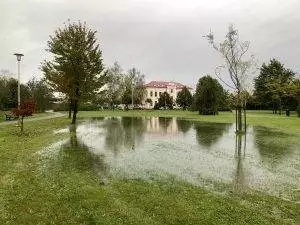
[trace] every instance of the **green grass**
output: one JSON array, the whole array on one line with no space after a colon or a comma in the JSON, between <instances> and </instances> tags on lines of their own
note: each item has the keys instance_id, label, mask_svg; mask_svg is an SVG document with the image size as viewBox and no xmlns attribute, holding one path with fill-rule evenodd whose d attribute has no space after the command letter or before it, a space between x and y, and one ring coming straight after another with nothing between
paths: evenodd
<instances>
[{"instance_id":1,"label":"green grass","mask_svg":"<svg viewBox=\"0 0 300 225\"><path fill-rule=\"evenodd\" d=\"M135 224L139 225L148 224L225 224L296 224L299 219L299 206L294 202L284 200L256 192L249 192L222 195L177 180L171 177L166 180L155 179L151 181L119 179L110 177L108 186L100 185L98 177L94 170L93 163L95 159L93 155L85 149L74 149L66 148L61 151L53 152L49 149L44 150L44 154L40 154L41 150L45 146L68 137L68 134L54 134L54 130L64 127L71 122L63 117L51 120L47 120L25 123L25 133L20 136L19 129L11 125L0 128L0 224L115 224ZM156 111L113 112L109 111L101 112L80 112L80 117L107 116L161 116L166 115L213 122L229 122L234 119L231 113L222 113L218 116L211 116L203 117L191 112L172 111L168 112ZM298 129L300 119L295 117L287 118L262 113L262 117L258 117L258 113L249 113L249 123L275 127L280 124L281 129L294 132ZM274 122L275 116L280 122ZM286 124L287 128L282 127Z\"/></svg>"},{"instance_id":2,"label":"green grass","mask_svg":"<svg viewBox=\"0 0 300 225\"><path fill-rule=\"evenodd\" d=\"M45 113L36 113L29 117L26 117L25 120L29 118L36 118L40 117L47 116L51 115L51 113L43 112ZM10 116L11 112L12 111L0 111L0 123L3 122L5 122L5 114L9 114Z\"/></svg>"}]
</instances>

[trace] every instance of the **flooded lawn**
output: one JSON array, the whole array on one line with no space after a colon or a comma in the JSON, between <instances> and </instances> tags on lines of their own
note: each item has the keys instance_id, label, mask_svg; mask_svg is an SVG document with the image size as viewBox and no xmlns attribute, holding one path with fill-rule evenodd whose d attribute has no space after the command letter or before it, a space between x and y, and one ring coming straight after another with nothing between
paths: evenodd
<instances>
[{"instance_id":1,"label":"flooded lawn","mask_svg":"<svg viewBox=\"0 0 300 225\"><path fill-rule=\"evenodd\" d=\"M153 117L119 117L117 118L96 118L87 120L73 127L56 131L58 133L70 132L70 139L51 146L44 151L45 155L51 153L51 159L62 166L72 158L72 166L79 170L89 169L95 172L102 184L109 184L109 177L117 177L133 179L163 179L169 176L220 192L238 192L249 189L259 190L269 194L291 199L300 185L300 156L299 141L295 141L295 138L287 134L261 127L248 126L247 136L236 137L234 124L206 123L196 122L175 118ZM44 163L43 168L46 169L48 163Z\"/></svg>"}]
</instances>

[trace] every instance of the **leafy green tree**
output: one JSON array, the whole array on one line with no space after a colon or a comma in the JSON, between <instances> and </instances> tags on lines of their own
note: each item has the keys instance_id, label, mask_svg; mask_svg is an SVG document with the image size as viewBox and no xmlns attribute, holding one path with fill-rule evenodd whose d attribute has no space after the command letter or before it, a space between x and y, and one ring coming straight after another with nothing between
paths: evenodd
<instances>
[{"instance_id":1,"label":"leafy green tree","mask_svg":"<svg viewBox=\"0 0 300 225\"><path fill-rule=\"evenodd\" d=\"M112 65L114 66L109 67L107 73L107 87L105 91L105 95L106 99L105 101L109 104L111 108L114 108L116 104L120 104L122 99L122 95L124 87L124 75L122 71L122 69L118 62L116 62Z\"/></svg>"},{"instance_id":2,"label":"leafy green tree","mask_svg":"<svg viewBox=\"0 0 300 225\"><path fill-rule=\"evenodd\" d=\"M153 107L156 109L158 109L162 107L164 108L173 109L173 100L170 95L166 92L165 92L163 93L162 93L158 100L157 104Z\"/></svg>"},{"instance_id":3,"label":"leafy green tree","mask_svg":"<svg viewBox=\"0 0 300 225\"><path fill-rule=\"evenodd\" d=\"M52 90L50 88L46 82L45 79L38 80L35 78L34 78L29 81L28 80L27 86L28 86L30 90L31 98L35 103L36 111L40 112L44 112L47 109L51 108L52 102L54 98Z\"/></svg>"},{"instance_id":4,"label":"leafy green tree","mask_svg":"<svg viewBox=\"0 0 300 225\"><path fill-rule=\"evenodd\" d=\"M62 92L67 95L72 103L73 116L72 120L72 124L75 123L79 105L81 101L93 99L96 95L98 90L103 86L105 74L102 59L102 54L96 36L96 31L91 30L86 24L81 22L75 23L68 22L63 28L56 30L53 36L50 36L50 40L48 42L49 52L53 54L53 60L44 62L42 68L48 81L53 85L54 90Z\"/></svg>"},{"instance_id":5,"label":"leafy green tree","mask_svg":"<svg viewBox=\"0 0 300 225\"><path fill-rule=\"evenodd\" d=\"M191 107L191 106L193 99L192 95L188 88L186 86L177 94L176 103L185 110L190 107Z\"/></svg>"},{"instance_id":6,"label":"leafy green tree","mask_svg":"<svg viewBox=\"0 0 300 225\"><path fill-rule=\"evenodd\" d=\"M131 77L127 76L126 76L124 80L124 91L122 95L122 104L125 104L127 109L130 104L134 104L133 101L134 100L133 97L133 85Z\"/></svg>"},{"instance_id":7,"label":"leafy green tree","mask_svg":"<svg viewBox=\"0 0 300 225\"><path fill-rule=\"evenodd\" d=\"M12 78L11 78L7 80L6 87L6 91L5 95L6 101L5 107L6 105L6 109L11 109L17 106L18 104L18 100L17 96L18 90L18 82L16 79ZM21 84L20 86L21 100L21 104L26 101L30 99L30 91L27 85Z\"/></svg>"},{"instance_id":8,"label":"leafy green tree","mask_svg":"<svg viewBox=\"0 0 300 225\"><path fill-rule=\"evenodd\" d=\"M127 73L124 80L124 91L122 97L122 103L126 105L128 107L129 104L137 105L142 103L142 101L145 97L146 91L144 87L145 79L145 75L140 72L137 68L131 68Z\"/></svg>"},{"instance_id":9,"label":"leafy green tree","mask_svg":"<svg viewBox=\"0 0 300 225\"><path fill-rule=\"evenodd\" d=\"M273 113L277 113L278 108L280 113L285 104L288 97L288 93L286 91L288 87L287 87L292 80L295 75L295 73L289 69L286 69L282 63L275 59L271 59L269 64L263 64L260 69L260 73L258 77L254 80L255 82L255 88L254 95L257 102L260 105L264 108L273 108Z\"/></svg>"},{"instance_id":10,"label":"leafy green tree","mask_svg":"<svg viewBox=\"0 0 300 225\"><path fill-rule=\"evenodd\" d=\"M297 106L296 111L298 115L299 118L300 116L300 79L298 78L299 79L294 79L293 82L289 83L291 84L287 86L287 88L286 92L290 94L288 95L293 98L297 103Z\"/></svg>"},{"instance_id":11,"label":"leafy green tree","mask_svg":"<svg viewBox=\"0 0 300 225\"><path fill-rule=\"evenodd\" d=\"M220 100L219 100L224 92L223 88L222 87L218 82L217 80L209 76L204 76L199 79L196 89L196 92L194 96L194 104L196 108L197 111L199 111L199 114L206 115L214 115L218 113L218 111Z\"/></svg>"}]
</instances>

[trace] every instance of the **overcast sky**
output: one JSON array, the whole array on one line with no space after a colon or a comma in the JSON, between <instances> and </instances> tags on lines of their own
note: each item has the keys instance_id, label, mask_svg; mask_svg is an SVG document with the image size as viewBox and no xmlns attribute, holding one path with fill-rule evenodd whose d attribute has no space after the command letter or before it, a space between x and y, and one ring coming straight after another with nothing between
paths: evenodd
<instances>
[{"instance_id":1,"label":"overcast sky","mask_svg":"<svg viewBox=\"0 0 300 225\"><path fill-rule=\"evenodd\" d=\"M110 65L117 60L125 70L134 66L140 69L146 76L146 81L157 80L173 80L194 86L201 75L214 74L214 68L223 61L202 36L206 34L211 30L215 33L217 39L222 40L229 24L233 23L239 31L241 40L251 41L250 52L254 54L260 63L269 61L270 58L276 58L280 60L288 67L300 73L300 0L294 0L138 0L87 0L83 1L75 0L0 0L0 69L7 69L15 73L17 69L15 56L12 54L19 51L25 55L22 61L22 81L25 82L33 76L43 76L38 65L47 57L46 50L48 37L68 19L85 21L94 29L98 30L98 37L103 53L103 58L106 65Z\"/></svg>"}]
</instances>

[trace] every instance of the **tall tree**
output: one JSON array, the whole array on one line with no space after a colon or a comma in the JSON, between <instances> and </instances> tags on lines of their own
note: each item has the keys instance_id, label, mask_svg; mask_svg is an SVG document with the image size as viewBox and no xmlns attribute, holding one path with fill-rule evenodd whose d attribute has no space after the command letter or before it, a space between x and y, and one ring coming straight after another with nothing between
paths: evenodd
<instances>
[{"instance_id":1,"label":"tall tree","mask_svg":"<svg viewBox=\"0 0 300 225\"><path fill-rule=\"evenodd\" d=\"M286 69L282 63L275 59L271 59L269 64L263 64L260 69L260 73L258 77L254 80L255 82L255 88L254 95L256 99L257 103L265 108L272 108L275 114L279 108L280 114L284 104L287 97L286 92L287 85L290 83L295 75L295 73L289 69Z\"/></svg>"},{"instance_id":2,"label":"tall tree","mask_svg":"<svg viewBox=\"0 0 300 225\"><path fill-rule=\"evenodd\" d=\"M213 115L217 114L218 110L218 98L220 95L220 86L217 80L209 76L204 76L199 79L196 89L196 92L194 96L195 106L197 111L199 111L199 114L204 115Z\"/></svg>"},{"instance_id":3,"label":"tall tree","mask_svg":"<svg viewBox=\"0 0 300 225\"><path fill-rule=\"evenodd\" d=\"M81 22L75 23L68 22L63 28L56 30L53 36L50 36L50 40L48 42L48 51L53 54L53 61L44 61L42 68L48 81L53 84L53 88L57 91L62 92L69 96L72 103L73 115L72 124L76 123L76 118L80 101L88 100L94 97L99 89L104 83L104 67L102 61L102 54L96 36L96 31L91 30L86 24ZM64 82L64 86L60 84Z\"/></svg>"},{"instance_id":4,"label":"tall tree","mask_svg":"<svg viewBox=\"0 0 300 225\"><path fill-rule=\"evenodd\" d=\"M224 41L221 43L217 44L214 37L213 32L205 36L216 51L220 53L224 60L225 64L217 68L216 73L220 80L230 87L236 91L237 101L235 105L237 111L236 116L236 120L237 124L236 129L237 132L243 132L243 122L242 118L243 104L244 102L242 93L246 88L249 76L250 69L251 69L254 63L253 56L247 59L246 55L248 51L250 43L248 41L242 42L239 38L238 30L233 27L233 25L230 25ZM226 79L220 77L220 73L223 68L227 68L230 78L230 83L226 82ZM246 119L244 123L246 129ZM244 108L244 115L246 112Z\"/></svg>"},{"instance_id":5,"label":"tall tree","mask_svg":"<svg viewBox=\"0 0 300 225\"><path fill-rule=\"evenodd\" d=\"M193 99L192 100L192 95L188 88L186 86L177 94L176 103L185 110L191 106Z\"/></svg>"},{"instance_id":6,"label":"tall tree","mask_svg":"<svg viewBox=\"0 0 300 225\"><path fill-rule=\"evenodd\" d=\"M123 90L124 88L124 77L121 66L120 66L118 62L114 62L113 66L109 67L107 73L107 87L105 91L106 95L106 100L108 104L109 102L110 107L114 109L115 105L121 103Z\"/></svg>"},{"instance_id":7,"label":"tall tree","mask_svg":"<svg viewBox=\"0 0 300 225\"><path fill-rule=\"evenodd\" d=\"M142 101L145 97L146 91L144 87L145 79L145 75L140 72L137 68L131 68L127 73L124 80L124 91L122 97L122 103L126 105L128 107L129 104L137 105L142 103Z\"/></svg>"}]
</instances>

